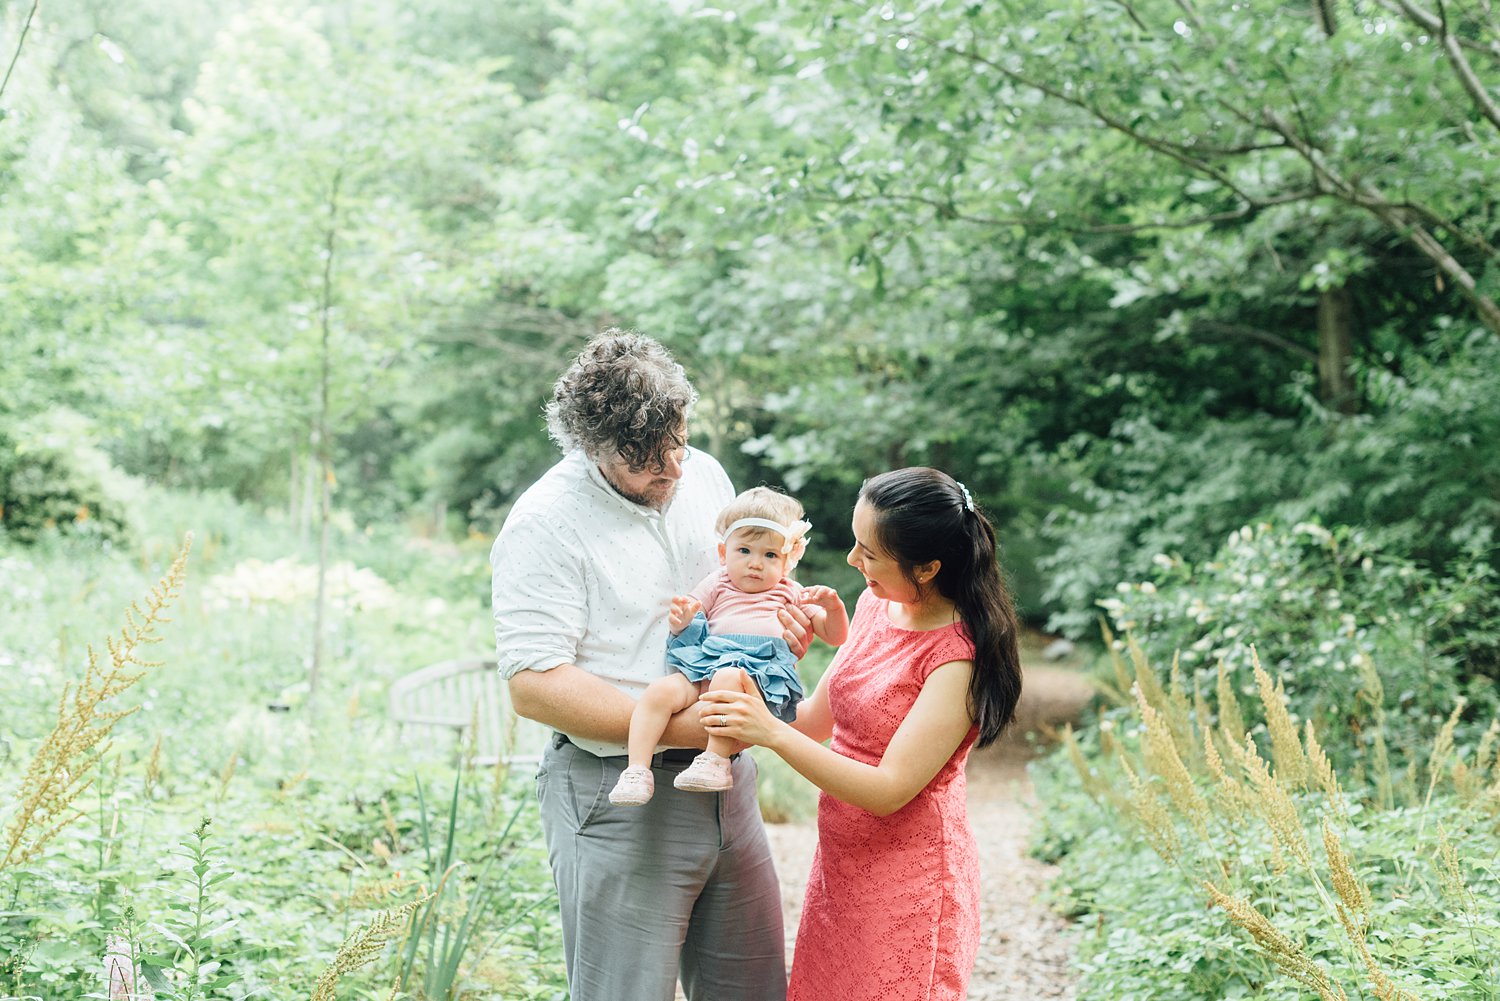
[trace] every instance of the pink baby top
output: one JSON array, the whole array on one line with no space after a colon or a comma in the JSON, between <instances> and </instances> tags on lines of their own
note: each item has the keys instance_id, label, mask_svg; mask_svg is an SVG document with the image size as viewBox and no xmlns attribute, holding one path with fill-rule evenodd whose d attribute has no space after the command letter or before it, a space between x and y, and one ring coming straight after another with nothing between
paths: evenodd
<instances>
[{"instance_id":1,"label":"pink baby top","mask_svg":"<svg viewBox=\"0 0 1500 1001\"><path fill-rule=\"evenodd\" d=\"M716 635L782 636L784 629L777 617L777 611L797 603L802 587L794 581L785 578L768 591L756 593L741 592L731 581L722 567L706 577L692 590L691 595L701 603L711 632Z\"/></svg>"}]
</instances>

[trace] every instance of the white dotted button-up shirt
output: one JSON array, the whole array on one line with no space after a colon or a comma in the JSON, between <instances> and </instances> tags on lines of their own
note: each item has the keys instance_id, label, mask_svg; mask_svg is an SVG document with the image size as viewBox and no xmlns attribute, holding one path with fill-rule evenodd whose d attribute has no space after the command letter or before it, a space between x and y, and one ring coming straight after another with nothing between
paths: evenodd
<instances>
[{"instance_id":1,"label":"white dotted button-up shirt","mask_svg":"<svg viewBox=\"0 0 1500 1001\"><path fill-rule=\"evenodd\" d=\"M569 453L520 496L509 513L491 551L492 597L499 669L506 680L523 670L543 671L571 663L637 698L651 681L670 672L665 661L670 597L687 592L718 565L714 522L735 494L726 473L714 458L695 449L683 464L683 476L665 513L627 501L611 488L596 466L579 451ZM601 756L626 754L626 746L574 738L579 747Z\"/></svg>"}]
</instances>

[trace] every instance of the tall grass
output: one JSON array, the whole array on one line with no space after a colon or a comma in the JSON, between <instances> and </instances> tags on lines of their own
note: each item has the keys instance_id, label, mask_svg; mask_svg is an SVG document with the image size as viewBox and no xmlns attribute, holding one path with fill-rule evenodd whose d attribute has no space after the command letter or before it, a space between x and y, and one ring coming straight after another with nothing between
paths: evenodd
<instances>
[{"instance_id":1,"label":"tall grass","mask_svg":"<svg viewBox=\"0 0 1500 1001\"><path fill-rule=\"evenodd\" d=\"M1129 691L1130 712L1102 725L1092 754L1070 729L1062 742L1082 788L1109 824L1125 823L1162 862L1162 869L1134 869L1116 877L1135 886L1137 906L1150 882L1157 900L1169 899L1169 883L1184 897L1174 914L1130 917L1111 910L1132 893L1082 881L1074 906L1081 911L1096 909L1101 936L1106 924L1174 930L1157 941L1157 961L1203 991L1182 997L1229 997L1239 989L1269 989L1278 979L1325 1001L1373 997L1388 1001L1491 1001L1500 996L1500 888L1494 845L1500 810L1500 773L1494 751L1499 721L1476 748L1455 748L1453 735L1461 704L1413 767L1397 770L1382 748L1352 780L1336 772L1310 720L1300 728L1288 712L1282 685L1255 660L1256 701L1243 706L1227 684L1213 694L1187 688L1175 666L1163 675L1148 664L1138 644L1111 644L1116 683ZM1096 968L1140 960L1119 940L1085 942ZM1226 952L1205 906L1241 933L1244 952ZM1380 705L1376 671L1365 664L1363 698ZM1074 832L1070 848L1086 854L1090 836ZM1204 923L1195 934L1182 929L1193 921ZM1164 948L1182 949L1176 961ZM1111 982L1102 969L1095 982Z\"/></svg>"}]
</instances>

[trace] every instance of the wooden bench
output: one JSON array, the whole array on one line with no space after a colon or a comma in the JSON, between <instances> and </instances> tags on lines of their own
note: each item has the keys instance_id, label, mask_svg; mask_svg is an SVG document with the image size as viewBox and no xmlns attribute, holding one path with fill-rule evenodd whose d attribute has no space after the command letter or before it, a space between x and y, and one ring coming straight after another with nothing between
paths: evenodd
<instances>
[{"instance_id":1,"label":"wooden bench","mask_svg":"<svg viewBox=\"0 0 1500 1001\"><path fill-rule=\"evenodd\" d=\"M419 734L452 741L455 754L462 754L465 740L473 739L473 760L476 765L537 762L551 733L548 728L516 715L509 701L507 683L501 678L493 660L470 658L438 662L396 679L389 691L389 717L399 725L403 737ZM470 736L468 731L477 724L477 731Z\"/></svg>"}]
</instances>

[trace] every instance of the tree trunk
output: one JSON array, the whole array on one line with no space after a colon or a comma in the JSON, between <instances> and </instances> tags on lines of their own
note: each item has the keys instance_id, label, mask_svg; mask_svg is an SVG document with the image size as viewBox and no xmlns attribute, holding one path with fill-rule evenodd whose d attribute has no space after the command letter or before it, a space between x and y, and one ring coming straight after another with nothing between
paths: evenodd
<instances>
[{"instance_id":1,"label":"tree trunk","mask_svg":"<svg viewBox=\"0 0 1500 1001\"><path fill-rule=\"evenodd\" d=\"M1337 30L1337 23L1334 0L1313 0L1313 9L1314 19L1317 24L1324 32L1326 37L1332 38Z\"/></svg>"},{"instance_id":2,"label":"tree trunk","mask_svg":"<svg viewBox=\"0 0 1500 1001\"><path fill-rule=\"evenodd\" d=\"M299 502L301 487L301 479L298 460L297 445L295 437L288 451L289 460L288 475L288 506L287 510L288 524L295 528L298 524L299 512Z\"/></svg>"},{"instance_id":3,"label":"tree trunk","mask_svg":"<svg viewBox=\"0 0 1500 1001\"><path fill-rule=\"evenodd\" d=\"M316 694L323 656L323 639L327 600L327 578L331 504L332 473L329 416L330 411L331 315L333 292L333 266L337 225L338 200L342 176L341 170L336 170L331 181L328 205L328 224L324 249L320 312L320 358L315 456L318 475L319 544L312 661L309 676L309 699Z\"/></svg>"},{"instance_id":4,"label":"tree trunk","mask_svg":"<svg viewBox=\"0 0 1500 1001\"><path fill-rule=\"evenodd\" d=\"M1340 414L1352 414L1358 410L1358 401L1350 372L1353 350L1353 301L1345 286L1322 290L1319 296L1317 312L1318 342L1318 371L1321 402Z\"/></svg>"},{"instance_id":5,"label":"tree trunk","mask_svg":"<svg viewBox=\"0 0 1500 1001\"><path fill-rule=\"evenodd\" d=\"M301 498L299 503L297 529L299 547L304 550L310 545L311 531L316 498L317 487L316 483L317 469L313 454L315 431L308 435L308 452L298 454L299 467L301 471L299 487Z\"/></svg>"}]
</instances>

